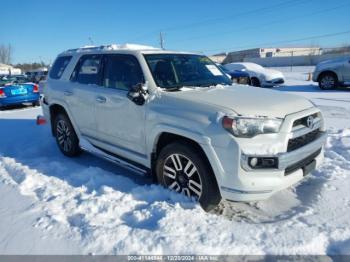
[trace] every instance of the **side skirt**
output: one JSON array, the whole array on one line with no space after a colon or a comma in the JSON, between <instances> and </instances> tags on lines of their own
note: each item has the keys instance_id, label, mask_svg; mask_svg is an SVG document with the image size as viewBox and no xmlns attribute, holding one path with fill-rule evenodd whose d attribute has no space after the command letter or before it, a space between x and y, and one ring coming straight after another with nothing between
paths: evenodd
<instances>
[{"instance_id":1,"label":"side skirt","mask_svg":"<svg viewBox=\"0 0 350 262\"><path fill-rule=\"evenodd\" d=\"M151 173L149 168L144 167L140 165L122 157L107 151L96 147L90 143L87 139L81 137L79 145L80 145L81 149L94 155L101 158L105 159L131 171L143 176L147 175Z\"/></svg>"}]
</instances>

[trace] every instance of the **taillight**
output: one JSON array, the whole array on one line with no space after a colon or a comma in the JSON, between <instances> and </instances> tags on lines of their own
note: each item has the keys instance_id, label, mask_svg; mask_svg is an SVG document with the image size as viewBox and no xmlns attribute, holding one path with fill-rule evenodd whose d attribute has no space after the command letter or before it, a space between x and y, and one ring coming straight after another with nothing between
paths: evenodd
<instances>
[{"instance_id":1,"label":"taillight","mask_svg":"<svg viewBox=\"0 0 350 262\"><path fill-rule=\"evenodd\" d=\"M36 83L33 87L33 91L34 93L38 93L39 91L39 87Z\"/></svg>"},{"instance_id":2,"label":"taillight","mask_svg":"<svg viewBox=\"0 0 350 262\"><path fill-rule=\"evenodd\" d=\"M2 98L6 97L5 93L3 89L0 89L0 97Z\"/></svg>"}]
</instances>

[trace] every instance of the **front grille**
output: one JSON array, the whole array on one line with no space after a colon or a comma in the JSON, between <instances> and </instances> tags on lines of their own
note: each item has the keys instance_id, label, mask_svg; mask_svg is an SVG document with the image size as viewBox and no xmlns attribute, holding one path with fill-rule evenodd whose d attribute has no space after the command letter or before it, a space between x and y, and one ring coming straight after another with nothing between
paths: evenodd
<instances>
[{"instance_id":1,"label":"front grille","mask_svg":"<svg viewBox=\"0 0 350 262\"><path fill-rule=\"evenodd\" d=\"M311 163L321 152L322 148L321 148L314 153L308 156L302 160L292 165L287 167L285 170L285 176L286 176L294 172L299 169L304 167Z\"/></svg>"},{"instance_id":2,"label":"front grille","mask_svg":"<svg viewBox=\"0 0 350 262\"><path fill-rule=\"evenodd\" d=\"M295 120L293 124L293 127L300 126L300 125L307 126L307 118L311 115L307 115L309 116L306 116L302 118ZM318 114L316 113L312 115L311 116L316 119L318 116Z\"/></svg>"},{"instance_id":3,"label":"front grille","mask_svg":"<svg viewBox=\"0 0 350 262\"><path fill-rule=\"evenodd\" d=\"M318 138L320 134L320 130L318 129L304 135L294 138L293 138L288 141L287 152L290 152L300 148L312 142Z\"/></svg>"}]
</instances>

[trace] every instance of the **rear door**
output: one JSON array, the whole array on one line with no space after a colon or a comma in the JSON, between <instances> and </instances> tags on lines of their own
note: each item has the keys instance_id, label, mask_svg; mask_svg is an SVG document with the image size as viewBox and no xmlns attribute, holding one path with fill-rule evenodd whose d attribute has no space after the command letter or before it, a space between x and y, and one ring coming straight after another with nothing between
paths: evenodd
<instances>
[{"instance_id":1,"label":"rear door","mask_svg":"<svg viewBox=\"0 0 350 262\"><path fill-rule=\"evenodd\" d=\"M103 141L117 148L122 153L134 155L141 157L145 157L145 135L144 131L145 121L145 109L146 105L139 106L127 98L127 94L130 88L135 85L144 82L143 74L137 58L132 55L124 54L111 54L104 57L104 63L103 88L100 88L96 99L96 116L97 136L100 141Z\"/></svg>"},{"instance_id":2,"label":"rear door","mask_svg":"<svg viewBox=\"0 0 350 262\"><path fill-rule=\"evenodd\" d=\"M65 98L69 106L72 115L82 135L93 137L95 137L96 126L95 117L95 109L96 95L99 90L99 86L101 85L102 59L102 55L96 55L92 54L90 55L83 55L79 60L71 76L70 83L70 88L64 91Z\"/></svg>"}]
</instances>

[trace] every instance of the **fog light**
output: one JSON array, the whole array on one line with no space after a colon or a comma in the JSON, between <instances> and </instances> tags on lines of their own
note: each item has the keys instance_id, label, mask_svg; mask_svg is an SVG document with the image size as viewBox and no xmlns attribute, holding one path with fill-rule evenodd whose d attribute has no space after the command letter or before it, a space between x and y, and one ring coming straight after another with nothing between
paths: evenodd
<instances>
[{"instance_id":1,"label":"fog light","mask_svg":"<svg viewBox=\"0 0 350 262\"><path fill-rule=\"evenodd\" d=\"M271 168L269 169L278 168L278 159L274 157L251 157L249 158L248 159L248 163L251 168L256 169L266 169Z\"/></svg>"},{"instance_id":2,"label":"fog light","mask_svg":"<svg viewBox=\"0 0 350 262\"><path fill-rule=\"evenodd\" d=\"M258 159L254 157L250 159L250 165L251 167L255 167L257 165L258 161Z\"/></svg>"}]
</instances>

